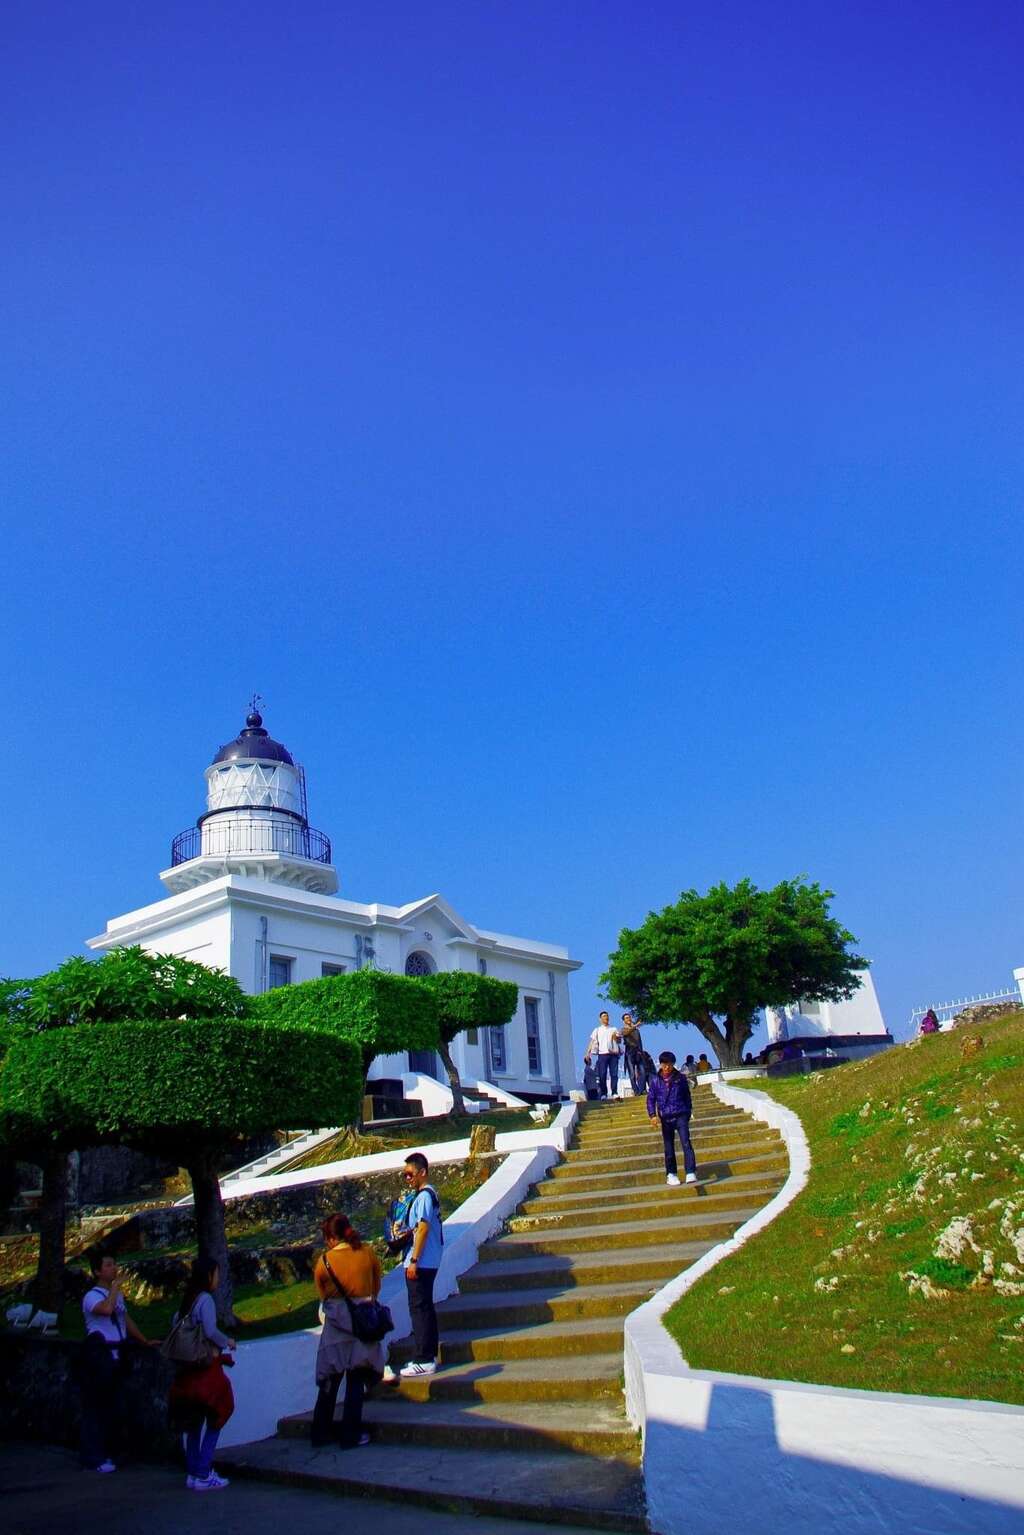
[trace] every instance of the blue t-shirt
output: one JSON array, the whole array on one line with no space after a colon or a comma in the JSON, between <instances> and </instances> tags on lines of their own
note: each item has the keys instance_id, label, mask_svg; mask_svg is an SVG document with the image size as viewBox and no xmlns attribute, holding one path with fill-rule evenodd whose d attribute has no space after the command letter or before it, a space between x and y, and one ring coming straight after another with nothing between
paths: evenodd
<instances>
[{"instance_id":1,"label":"blue t-shirt","mask_svg":"<svg viewBox=\"0 0 1024 1535\"><path fill-rule=\"evenodd\" d=\"M409 1207L406 1217L406 1228L414 1233L421 1221L427 1221L429 1230L418 1261L419 1266L429 1269L439 1268L442 1256L441 1216L433 1194L426 1187L418 1192ZM411 1245L404 1258L405 1266L411 1261L412 1249Z\"/></svg>"}]
</instances>

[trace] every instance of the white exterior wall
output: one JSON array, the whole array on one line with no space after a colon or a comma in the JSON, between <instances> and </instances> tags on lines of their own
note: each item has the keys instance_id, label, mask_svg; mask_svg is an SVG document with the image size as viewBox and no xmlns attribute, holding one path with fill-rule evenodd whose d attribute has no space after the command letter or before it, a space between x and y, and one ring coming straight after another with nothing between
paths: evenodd
<instances>
[{"instance_id":1,"label":"white exterior wall","mask_svg":"<svg viewBox=\"0 0 1024 1535\"><path fill-rule=\"evenodd\" d=\"M371 948L375 967L401 975L412 952L426 954L435 969L479 972L482 957L489 977L515 981L520 991L516 1015L505 1028L506 1064L503 1072L491 1072L482 1032L474 1045L462 1033L452 1045L456 1065L467 1079L492 1079L507 1091L548 1096L576 1085L568 971L579 967L562 948L473 929L437 896L402 908L365 905L268 880L228 874L112 920L103 934L89 941L96 950L137 943L149 950L183 955L229 972L249 994L264 989L262 939L266 922L266 961L276 957L290 959L292 983L320 978L324 962L355 970ZM524 998L537 998L542 1070L532 1075L529 1068ZM377 1058L372 1077L400 1077L410 1066L404 1054Z\"/></svg>"},{"instance_id":2,"label":"white exterior wall","mask_svg":"<svg viewBox=\"0 0 1024 1535\"><path fill-rule=\"evenodd\" d=\"M857 989L851 997L841 1002L805 1002L800 1004L800 1011L790 1007L784 1010L766 1009L766 1019L770 1041L789 1038L837 1035L881 1036L887 1033L870 972L865 971Z\"/></svg>"}]
</instances>

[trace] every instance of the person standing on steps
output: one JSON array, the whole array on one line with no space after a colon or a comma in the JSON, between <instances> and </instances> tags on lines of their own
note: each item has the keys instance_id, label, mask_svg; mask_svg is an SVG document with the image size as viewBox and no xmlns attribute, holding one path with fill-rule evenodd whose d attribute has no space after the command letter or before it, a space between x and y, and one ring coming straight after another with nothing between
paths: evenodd
<instances>
[{"instance_id":1,"label":"person standing on steps","mask_svg":"<svg viewBox=\"0 0 1024 1535\"><path fill-rule=\"evenodd\" d=\"M621 1034L625 1055L626 1068L634 1094L638 1096L643 1095L647 1085L647 1076L644 1061L645 1054L640 1029L630 1013L624 1013L622 1017Z\"/></svg>"},{"instance_id":2,"label":"person standing on steps","mask_svg":"<svg viewBox=\"0 0 1024 1535\"><path fill-rule=\"evenodd\" d=\"M378 1258L342 1212L328 1216L321 1228L326 1248L314 1267L313 1278L322 1304L323 1325L316 1363L317 1394L311 1433L312 1446L319 1448L334 1443L345 1449L368 1445L371 1437L362 1430L362 1411L366 1386L382 1378L386 1358L383 1342L366 1342L354 1335L350 1304L378 1299L381 1283L381 1267ZM341 1424L337 1434L334 1427L334 1414L340 1382L345 1379L345 1393Z\"/></svg>"},{"instance_id":3,"label":"person standing on steps","mask_svg":"<svg viewBox=\"0 0 1024 1535\"><path fill-rule=\"evenodd\" d=\"M415 1346L414 1358L399 1372L405 1378L434 1375L437 1367L438 1341L438 1324L433 1298L433 1289L443 1250L443 1232L439 1197L428 1181L429 1163L421 1152L412 1152L405 1160L404 1179L415 1195L407 1213L407 1225L413 1237L404 1259L410 1314Z\"/></svg>"},{"instance_id":4,"label":"person standing on steps","mask_svg":"<svg viewBox=\"0 0 1024 1535\"><path fill-rule=\"evenodd\" d=\"M606 1099L618 1097L618 1077L622 1038L618 1030L611 1026L608 1012L602 1011L599 1015L599 1021L591 1036L586 1053L597 1056L597 1067L601 1096Z\"/></svg>"},{"instance_id":5,"label":"person standing on steps","mask_svg":"<svg viewBox=\"0 0 1024 1535\"><path fill-rule=\"evenodd\" d=\"M666 1182L669 1186L679 1186L674 1142L677 1132L683 1149L686 1184L697 1183L696 1160L689 1132L692 1104L689 1084L685 1076L675 1068L676 1056L667 1050L659 1055L659 1068L649 1085L647 1097L647 1110L652 1123L660 1122L665 1156Z\"/></svg>"}]
</instances>

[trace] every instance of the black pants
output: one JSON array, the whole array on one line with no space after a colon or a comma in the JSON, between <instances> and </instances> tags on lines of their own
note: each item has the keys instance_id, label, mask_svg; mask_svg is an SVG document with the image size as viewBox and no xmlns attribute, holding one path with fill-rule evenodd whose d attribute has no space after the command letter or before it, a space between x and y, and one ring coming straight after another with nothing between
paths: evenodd
<instances>
[{"instance_id":1,"label":"black pants","mask_svg":"<svg viewBox=\"0 0 1024 1535\"><path fill-rule=\"evenodd\" d=\"M634 1054L626 1053L626 1064L633 1090L636 1095L642 1095L647 1087L647 1070L642 1057L639 1053Z\"/></svg>"},{"instance_id":2,"label":"black pants","mask_svg":"<svg viewBox=\"0 0 1024 1535\"><path fill-rule=\"evenodd\" d=\"M80 1379L81 1409L80 1460L85 1468L94 1469L111 1457L116 1446L120 1424L122 1369L121 1362L87 1348L84 1352Z\"/></svg>"},{"instance_id":3,"label":"black pants","mask_svg":"<svg viewBox=\"0 0 1024 1535\"><path fill-rule=\"evenodd\" d=\"M437 1268L423 1268L418 1265L415 1278L406 1277L411 1322L415 1343L414 1361L422 1363L435 1362L438 1351L438 1324L433 1299L433 1287L437 1272Z\"/></svg>"},{"instance_id":4,"label":"black pants","mask_svg":"<svg viewBox=\"0 0 1024 1535\"><path fill-rule=\"evenodd\" d=\"M314 1446L323 1446L337 1441L344 1445L357 1445L360 1434L367 1373L362 1367L345 1371L345 1391L340 1428L336 1437L334 1429L334 1415L337 1397L342 1376L333 1374L319 1388L314 1410L311 1438Z\"/></svg>"},{"instance_id":5,"label":"black pants","mask_svg":"<svg viewBox=\"0 0 1024 1535\"><path fill-rule=\"evenodd\" d=\"M661 1119L661 1127L665 1158L666 1174L677 1175L677 1165L674 1141L677 1132L683 1149L685 1172L690 1173L696 1172L696 1159L689 1132L690 1115L686 1114L674 1119Z\"/></svg>"}]
</instances>

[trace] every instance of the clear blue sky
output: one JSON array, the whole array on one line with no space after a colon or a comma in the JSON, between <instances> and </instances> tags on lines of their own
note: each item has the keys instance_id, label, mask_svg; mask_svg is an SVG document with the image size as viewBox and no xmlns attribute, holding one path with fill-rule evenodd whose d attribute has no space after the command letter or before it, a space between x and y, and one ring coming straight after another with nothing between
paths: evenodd
<instances>
[{"instance_id":1,"label":"clear blue sky","mask_svg":"<svg viewBox=\"0 0 1024 1535\"><path fill-rule=\"evenodd\" d=\"M1024 957L1021 902L1022 105L1024 14L1017 4L675 4L122 4L10 6L1 63L3 224L0 251L6 793L0 973L31 974L60 960L116 913L157 898L170 838L201 811L202 769L260 689L269 726L307 764L313 821L332 836L345 895L399 902L437 890L479 925L566 942L585 965L574 983L578 1033L598 1008L597 977L620 929L694 885L807 873L836 890L836 912L858 936L895 1030L915 1003L1004 984Z\"/></svg>"}]
</instances>

